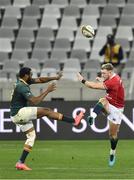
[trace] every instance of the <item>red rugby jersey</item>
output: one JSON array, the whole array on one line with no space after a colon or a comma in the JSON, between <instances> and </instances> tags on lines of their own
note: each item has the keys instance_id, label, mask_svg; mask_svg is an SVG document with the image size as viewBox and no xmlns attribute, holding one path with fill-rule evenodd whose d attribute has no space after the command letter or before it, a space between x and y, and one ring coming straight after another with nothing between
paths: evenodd
<instances>
[{"instance_id":1,"label":"red rugby jersey","mask_svg":"<svg viewBox=\"0 0 134 180\"><path fill-rule=\"evenodd\" d=\"M123 108L125 103L124 100L124 87L121 79L120 76L119 76L115 74L109 79L104 81L104 85L106 89L106 98L109 102L109 103L118 108Z\"/></svg>"}]
</instances>

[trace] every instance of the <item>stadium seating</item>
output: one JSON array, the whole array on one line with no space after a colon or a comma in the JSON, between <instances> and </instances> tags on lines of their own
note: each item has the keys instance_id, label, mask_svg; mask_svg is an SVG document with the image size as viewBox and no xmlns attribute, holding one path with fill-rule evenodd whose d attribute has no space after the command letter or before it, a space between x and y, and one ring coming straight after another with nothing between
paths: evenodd
<instances>
[{"instance_id":1,"label":"stadium seating","mask_svg":"<svg viewBox=\"0 0 134 180\"><path fill-rule=\"evenodd\" d=\"M42 19L41 26L39 27L50 28L54 30L57 30L59 26L58 23L57 19L55 18L57 17L54 17L50 15L51 16L46 16L45 18L45 15Z\"/></svg>"},{"instance_id":2,"label":"stadium seating","mask_svg":"<svg viewBox=\"0 0 134 180\"><path fill-rule=\"evenodd\" d=\"M1 25L2 28L8 28L14 30L19 28L18 22L16 17L4 17Z\"/></svg>"},{"instance_id":3,"label":"stadium seating","mask_svg":"<svg viewBox=\"0 0 134 180\"><path fill-rule=\"evenodd\" d=\"M26 18L26 17L29 18L40 19L41 16L39 6L33 5L31 6L27 6L25 7L23 17Z\"/></svg>"},{"instance_id":4,"label":"stadium seating","mask_svg":"<svg viewBox=\"0 0 134 180\"><path fill-rule=\"evenodd\" d=\"M45 51L50 52L51 50L51 45L49 39L45 39L39 38L38 40L37 38L35 44L34 49L38 49L43 50L45 49Z\"/></svg>"},{"instance_id":5,"label":"stadium seating","mask_svg":"<svg viewBox=\"0 0 134 180\"><path fill-rule=\"evenodd\" d=\"M34 35L33 30L28 28L29 29L20 28L19 32L18 33L17 39L26 39L30 42L33 42L34 40Z\"/></svg>"},{"instance_id":6,"label":"stadium seating","mask_svg":"<svg viewBox=\"0 0 134 180\"><path fill-rule=\"evenodd\" d=\"M113 5L121 8L125 6L125 0L109 0L108 3L109 5Z\"/></svg>"},{"instance_id":7,"label":"stadium seating","mask_svg":"<svg viewBox=\"0 0 134 180\"><path fill-rule=\"evenodd\" d=\"M49 5L49 0L33 0L33 3L31 4L39 6L40 9L44 9L45 8L48 3Z\"/></svg>"},{"instance_id":8,"label":"stadium seating","mask_svg":"<svg viewBox=\"0 0 134 180\"><path fill-rule=\"evenodd\" d=\"M7 6L5 9L4 17L13 17L19 19L21 19L22 15L21 17L21 12L19 7L11 6Z\"/></svg>"},{"instance_id":9,"label":"stadium seating","mask_svg":"<svg viewBox=\"0 0 134 180\"><path fill-rule=\"evenodd\" d=\"M45 62L46 59L47 61L48 57L48 52L47 51L43 49L44 50L40 49L35 49L37 48L33 49L32 53L31 58L36 59L38 59L40 62L42 59L42 62Z\"/></svg>"},{"instance_id":10,"label":"stadium seating","mask_svg":"<svg viewBox=\"0 0 134 180\"><path fill-rule=\"evenodd\" d=\"M107 2L106 0L90 0L90 4L93 5L95 5L99 7L103 7L106 6Z\"/></svg>"},{"instance_id":11,"label":"stadium seating","mask_svg":"<svg viewBox=\"0 0 134 180\"><path fill-rule=\"evenodd\" d=\"M109 5L105 6L103 10L102 15L110 16L116 18L118 18L120 16L118 7L113 5Z\"/></svg>"},{"instance_id":12,"label":"stadium seating","mask_svg":"<svg viewBox=\"0 0 134 180\"><path fill-rule=\"evenodd\" d=\"M56 5L55 6L62 9L66 7L67 5L68 7L68 0L52 0L51 4L52 2L52 5Z\"/></svg>"},{"instance_id":13,"label":"stadium seating","mask_svg":"<svg viewBox=\"0 0 134 180\"><path fill-rule=\"evenodd\" d=\"M80 8L83 8L87 6L86 0L70 0L70 5L76 5Z\"/></svg>"},{"instance_id":14,"label":"stadium seating","mask_svg":"<svg viewBox=\"0 0 134 180\"><path fill-rule=\"evenodd\" d=\"M9 39L10 41L14 41L15 39L14 34L12 29L6 28L2 27L4 28L0 28L0 38Z\"/></svg>"},{"instance_id":15,"label":"stadium seating","mask_svg":"<svg viewBox=\"0 0 134 180\"><path fill-rule=\"evenodd\" d=\"M57 39L64 38L66 34L66 37L70 42L74 41L74 34L72 30L67 28L61 27L63 28L59 28L58 32L56 37Z\"/></svg>"},{"instance_id":16,"label":"stadium seating","mask_svg":"<svg viewBox=\"0 0 134 180\"><path fill-rule=\"evenodd\" d=\"M10 64L6 65L7 59L12 63L17 70L23 65L26 65L32 67L34 72L34 77L41 75L49 75L47 76L55 75L57 71L63 69L64 75L63 81L59 82L60 88L46 99L49 100L54 97L61 97L67 100L81 100L92 100L96 99L104 93L95 91L95 96L93 91L88 89L82 88L81 84L77 80L76 73L79 71L89 79L94 79L100 67L100 63L103 58L99 56L99 52L103 45L105 44L107 35L114 33L117 42L121 44L125 53L126 66L123 70L122 75L125 84L127 98L129 99L134 91L132 91L130 96L130 88L128 80L131 80L134 64L131 62L134 61L134 45L133 41L134 15L134 0L0 0L0 20L1 24L0 29L0 80L3 84L3 88L6 79L10 82L16 80L16 73L10 71ZM83 36L80 30L80 26L84 24L89 24L95 28L95 37L91 39L88 39ZM8 96L11 83L9 83L5 92L3 92L3 100L8 100L9 96ZM38 94L42 88L37 88L33 87L33 91ZM71 92L72 86L74 87L72 94ZM80 95L80 91L82 91L82 96ZM30 65L25 63L30 62ZM63 92L69 92L68 94Z\"/></svg>"},{"instance_id":17,"label":"stadium seating","mask_svg":"<svg viewBox=\"0 0 134 180\"><path fill-rule=\"evenodd\" d=\"M12 53L12 57L10 57L14 59L21 60L28 59L28 55L26 51L24 50L14 49Z\"/></svg>"},{"instance_id":18,"label":"stadium seating","mask_svg":"<svg viewBox=\"0 0 134 180\"><path fill-rule=\"evenodd\" d=\"M76 31L78 27L77 26L76 19L68 17L64 17L64 15L61 21L60 27L71 29L71 30Z\"/></svg>"},{"instance_id":19,"label":"stadium seating","mask_svg":"<svg viewBox=\"0 0 134 180\"><path fill-rule=\"evenodd\" d=\"M98 18L100 18L99 8L95 5L90 6L92 5L87 5L84 9L83 11L82 18L88 17L87 18L92 16Z\"/></svg>"},{"instance_id":20,"label":"stadium seating","mask_svg":"<svg viewBox=\"0 0 134 180\"><path fill-rule=\"evenodd\" d=\"M49 4L45 6L45 10L43 14L43 18L48 16L48 17L52 16L50 17L56 17L57 19L61 18L61 14L60 10L57 6L50 4Z\"/></svg>"},{"instance_id":21,"label":"stadium seating","mask_svg":"<svg viewBox=\"0 0 134 180\"><path fill-rule=\"evenodd\" d=\"M31 5L30 0L21 0L17 1L19 0L14 0L13 3L13 4L15 7L24 8L27 6Z\"/></svg>"},{"instance_id":22,"label":"stadium seating","mask_svg":"<svg viewBox=\"0 0 134 180\"><path fill-rule=\"evenodd\" d=\"M11 5L11 0L0 0L0 9L5 9L6 7Z\"/></svg>"}]
</instances>

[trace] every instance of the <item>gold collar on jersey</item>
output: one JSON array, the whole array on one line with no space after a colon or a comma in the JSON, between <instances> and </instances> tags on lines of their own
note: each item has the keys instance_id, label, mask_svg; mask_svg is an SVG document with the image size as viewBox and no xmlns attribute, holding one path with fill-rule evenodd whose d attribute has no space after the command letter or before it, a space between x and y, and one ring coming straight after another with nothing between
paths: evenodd
<instances>
[{"instance_id":1,"label":"gold collar on jersey","mask_svg":"<svg viewBox=\"0 0 134 180\"><path fill-rule=\"evenodd\" d=\"M23 79L19 78L20 81L27 85L30 85L23 80Z\"/></svg>"}]
</instances>

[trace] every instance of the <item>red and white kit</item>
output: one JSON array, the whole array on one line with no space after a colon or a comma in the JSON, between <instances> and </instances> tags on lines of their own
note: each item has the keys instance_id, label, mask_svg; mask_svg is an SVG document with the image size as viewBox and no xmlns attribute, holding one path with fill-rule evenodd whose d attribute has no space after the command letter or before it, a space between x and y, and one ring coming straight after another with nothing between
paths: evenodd
<instances>
[{"instance_id":1,"label":"red and white kit","mask_svg":"<svg viewBox=\"0 0 134 180\"><path fill-rule=\"evenodd\" d=\"M116 74L115 74L109 79L104 81L104 85L106 89L106 94L107 92L106 96L105 96L109 103L109 109L110 115L108 115L108 119L114 123L116 124L120 124L122 119L122 113L124 109L124 103L125 105L124 98L124 88L121 78Z\"/></svg>"}]
</instances>

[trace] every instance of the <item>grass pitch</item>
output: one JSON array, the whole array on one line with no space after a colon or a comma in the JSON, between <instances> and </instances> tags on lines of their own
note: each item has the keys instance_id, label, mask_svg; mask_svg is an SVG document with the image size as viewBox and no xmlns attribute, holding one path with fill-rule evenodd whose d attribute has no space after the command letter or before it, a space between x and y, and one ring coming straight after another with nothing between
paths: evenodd
<instances>
[{"instance_id":1,"label":"grass pitch","mask_svg":"<svg viewBox=\"0 0 134 180\"><path fill-rule=\"evenodd\" d=\"M134 142L132 141L120 140L118 146L116 162L115 166L111 168L108 166L109 140L102 141L104 140L95 141L91 140L87 141L39 141L37 140L33 149L33 150L27 159L27 164L34 170L30 171L19 171L14 168L15 164L21 154L24 141L0 141L0 179L134 179Z\"/></svg>"}]
</instances>

